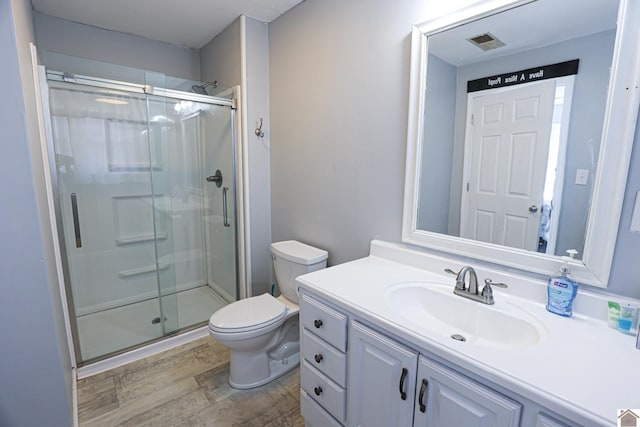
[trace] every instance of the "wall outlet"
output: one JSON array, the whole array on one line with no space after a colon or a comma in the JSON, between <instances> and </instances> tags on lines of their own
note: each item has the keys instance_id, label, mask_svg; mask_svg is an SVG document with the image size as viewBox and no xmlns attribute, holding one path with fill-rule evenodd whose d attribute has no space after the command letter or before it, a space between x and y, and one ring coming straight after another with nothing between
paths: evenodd
<instances>
[{"instance_id":1,"label":"wall outlet","mask_svg":"<svg viewBox=\"0 0 640 427\"><path fill-rule=\"evenodd\" d=\"M589 176L589 170L587 169L577 169L576 174L575 184L578 185L587 185Z\"/></svg>"}]
</instances>

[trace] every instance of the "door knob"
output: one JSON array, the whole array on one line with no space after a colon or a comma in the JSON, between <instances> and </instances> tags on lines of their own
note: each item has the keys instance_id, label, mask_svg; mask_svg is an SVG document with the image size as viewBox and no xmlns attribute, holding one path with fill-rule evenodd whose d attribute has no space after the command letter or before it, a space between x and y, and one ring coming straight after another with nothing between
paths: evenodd
<instances>
[{"instance_id":1,"label":"door knob","mask_svg":"<svg viewBox=\"0 0 640 427\"><path fill-rule=\"evenodd\" d=\"M536 213L538 211L538 207L535 205L531 205L529 208L529 212L534 213Z\"/></svg>"}]
</instances>

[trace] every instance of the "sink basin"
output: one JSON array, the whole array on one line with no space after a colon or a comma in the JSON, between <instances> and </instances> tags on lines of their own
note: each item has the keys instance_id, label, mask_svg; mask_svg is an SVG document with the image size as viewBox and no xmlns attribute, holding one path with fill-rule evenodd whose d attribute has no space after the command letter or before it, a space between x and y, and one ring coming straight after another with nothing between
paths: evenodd
<instances>
[{"instance_id":1,"label":"sink basin","mask_svg":"<svg viewBox=\"0 0 640 427\"><path fill-rule=\"evenodd\" d=\"M456 339L461 340L460 336L464 337L466 343L478 345L500 347L531 347L541 340L543 328L530 313L507 301L500 301L500 294L496 299L496 305L486 305L453 294L453 284L443 284L420 282L409 282L391 286L386 293L392 310L399 316L425 331L447 336L457 335Z\"/></svg>"}]
</instances>

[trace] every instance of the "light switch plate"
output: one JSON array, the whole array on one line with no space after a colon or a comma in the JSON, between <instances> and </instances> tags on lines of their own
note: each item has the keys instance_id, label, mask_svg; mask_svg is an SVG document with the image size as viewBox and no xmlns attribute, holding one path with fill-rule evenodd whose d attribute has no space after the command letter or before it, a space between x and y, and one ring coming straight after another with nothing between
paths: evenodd
<instances>
[{"instance_id":1,"label":"light switch plate","mask_svg":"<svg viewBox=\"0 0 640 427\"><path fill-rule=\"evenodd\" d=\"M631 219L630 231L636 232L640 232L640 191L637 191L635 199L634 208Z\"/></svg>"},{"instance_id":2,"label":"light switch plate","mask_svg":"<svg viewBox=\"0 0 640 427\"><path fill-rule=\"evenodd\" d=\"M587 169L577 169L576 174L575 184L578 185L587 185L589 176L589 170Z\"/></svg>"}]
</instances>

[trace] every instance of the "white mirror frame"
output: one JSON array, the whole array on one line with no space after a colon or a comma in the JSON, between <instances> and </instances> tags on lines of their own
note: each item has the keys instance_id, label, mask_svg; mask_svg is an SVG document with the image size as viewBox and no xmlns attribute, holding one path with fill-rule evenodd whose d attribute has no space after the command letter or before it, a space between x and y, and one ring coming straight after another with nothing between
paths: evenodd
<instances>
[{"instance_id":1,"label":"white mirror frame","mask_svg":"<svg viewBox=\"0 0 640 427\"><path fill-rule=\"evenodd\" d=\"M635 132L640 93L640 2L636 0L620 0L617 31L612 62L608 96L590 211L587 224L585 246L581 259L571 263L572 276L580 283L601 287L607 287L615 247L627 176ZM548 276L557 272L560 265L559 257L416 229L422 150L422 140L424 121L428 37L444 30L530 2L535 0L486 0L477 2L448 14L443 15L414 26L412 33L408 133L402 236L403 242Z\"/></svg>"}]
</instances>

